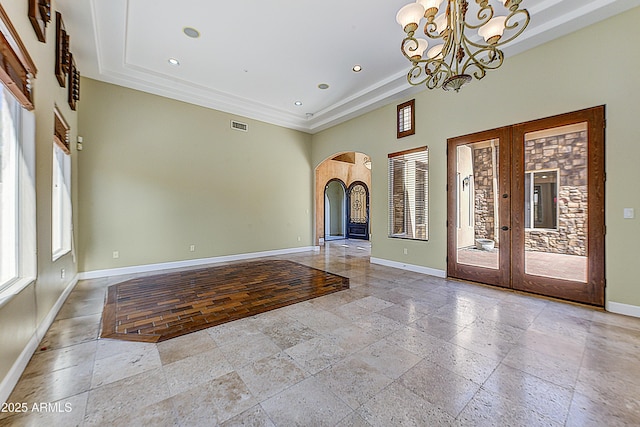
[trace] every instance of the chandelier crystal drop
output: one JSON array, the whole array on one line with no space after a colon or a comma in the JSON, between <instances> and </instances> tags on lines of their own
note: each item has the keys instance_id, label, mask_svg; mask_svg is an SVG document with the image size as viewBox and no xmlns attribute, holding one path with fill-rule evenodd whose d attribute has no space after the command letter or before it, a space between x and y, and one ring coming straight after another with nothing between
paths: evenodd
<instances>
[{"instance_id":1,"label":"chandelier crystal drop","mask_svg":"<svg viewBox=\"0 0 640 427\"><path fill-rule=\"evenodd\" d=\"M402 42L401 49L403 55L413 64L406 77L411 85L426 85L428 89L440 88L458 91L465 84L472 80L472 76L479 80L486 76L486 71L499 68L505 59L501 47L520 36L530 21L528 10L519 8L522 0L474 0L475 5L471 6L468 0L418 0L401 8L396 17L406 35ZM422 18L426 21L423 27L423 32L426 38L416 37L416 32L420 26Z\"/></svg>"}]
</instances>

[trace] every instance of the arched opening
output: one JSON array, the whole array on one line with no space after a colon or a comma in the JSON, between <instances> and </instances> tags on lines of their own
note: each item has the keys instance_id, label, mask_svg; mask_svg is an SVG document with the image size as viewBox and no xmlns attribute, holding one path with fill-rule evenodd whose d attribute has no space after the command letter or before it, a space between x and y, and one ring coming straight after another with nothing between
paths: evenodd
<instances>
[{"instance_id":1,"label":"arched opening","mask_svg":"<svg viewBox=\"0 0 640 427\"><path fill-rule=\"evenodd\" d=\"M316 202L315 215L316 244L321 244L326 240L352 238L368 240L370 235L369 200L371 188L371 160L367 154L356 152L345 152L332 155L316 167L316 185L315 198ZM335 185L341 186L344 195L343 204L338 206L338 200L332 200L325 195L328 187L331 195L337 195L338 189ZM334 215L342 208L342 215L339 221ZM343 230L339 232L337 229L340 222L343 226ZM349 195L352 189L354 194Z\"/></svg>"},{"instance_id":2,"label":"arched opening","mask_svg":"<svg viewBox=\"0 0 640 427\"><path fill-rule=\"evenodd\" d=\"M324 197L325 203L325 213L324 218L325 228L324 232L325 240L333 240L346 238L346 223L345 219L346 213L346 190L345 185L340 179L332 179L325 187L325 193Z\"/></svg>"}]
</instances>

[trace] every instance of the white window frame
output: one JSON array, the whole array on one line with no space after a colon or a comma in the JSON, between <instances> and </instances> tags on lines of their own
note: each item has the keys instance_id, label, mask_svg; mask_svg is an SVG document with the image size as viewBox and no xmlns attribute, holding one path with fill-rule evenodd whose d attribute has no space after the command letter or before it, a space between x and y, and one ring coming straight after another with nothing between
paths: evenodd
<instances>
[{"instance_id":1,"label":"white window frame","mask_svg":"<svg viewBox=\"0 0 640 427\"><path fill-rule=\"evenodd\" d=\"M54 113L55 128L53 138L52 168L51 239L52 260L54 261L71 252L72 244L72 215L71 192L71 158L69 148L69 126L56 106Z\"/></svg>"},{"instance_id":2,"label":"white window frame","mask_svg":"<svg viewBox=\"0 0 640 427\"><path fill-rule=\"evenodd\" d=\"M54 142L53 149L52 190L52 258L53 262L71 251L71 230L72 212L70 192L71 184L71 158Z\"/></svg>"},{"instance_id":3,"label":"white window frame","mask_svg":"<svg viewBox=\"0 0 640 427\"><path fill-rule=\"evenodd\" d=\"M0 305L9 298L18 293L36 279L36 208L35 185L35 115L23 108L11 92L1 85L2 96L0 96L0 112L2 147L3 152L2 157L2 211L0 215L3 222L0 243L2 251L1 267L3 272L9 271L9 274L4 273L0 280ZM5 227L13 232L6 233Z\"/></svg>"},{"instance_id":4,"label":"white window frame","mask_svg":"<svg viewBox=\"0 0 640 427\"><path fill-rule=\"evenodd\" d=\"M389 171L389 237L425 241L429 240L429 211L428 207L429 175L428 146L388 155ZM394 185L395 165L402 165L402 185L403 199L400 206L403 210L403 219L402 224L395 224L397 206L394 194L398 186ZM418 218L422 219L421 224L416 223ZM417 194L422 187L423 194ZM403 230L398 231L399 225ZM422 175L422 181L419 180Z\"/></svg>"}]
</instances>

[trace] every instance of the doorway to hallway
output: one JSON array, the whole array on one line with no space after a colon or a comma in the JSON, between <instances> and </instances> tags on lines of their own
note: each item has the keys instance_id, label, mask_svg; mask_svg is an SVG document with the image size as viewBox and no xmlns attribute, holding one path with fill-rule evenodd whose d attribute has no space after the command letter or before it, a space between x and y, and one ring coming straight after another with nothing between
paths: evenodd
<instances>
[{"instance_id":1,"label":"doorway to hallway","mask_svg":"<svg viewBox=\"0 0 640 427\"><path fill-rule=\"evenodd\" d=\"M332 155L316 167L315 216L316 244L321 244L325 241L348 238L350 239L369 240L370 234L370 221L369 210L371 183L371 164L370 157L363 153L355 152L345 152Z\"/></svg>"},{"instance_id":2,"label":"doorway to hallway","mask_svg":"<svg viewBox=\"0 0 640 427\"><path fill-rule=\"evenodd\" d=\"M325 213L324 218L325 228L324 233L324 237L326 241L346 238L346 207L347 205L345 184L340 179L334 178L325 185L324 200L324 209Z\"/></svg>"}]
</instances>

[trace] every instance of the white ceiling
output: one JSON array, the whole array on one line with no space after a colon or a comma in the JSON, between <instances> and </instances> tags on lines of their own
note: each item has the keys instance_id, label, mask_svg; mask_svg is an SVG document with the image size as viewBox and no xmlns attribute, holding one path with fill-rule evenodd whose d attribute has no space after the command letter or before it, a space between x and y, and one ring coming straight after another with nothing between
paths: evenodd
<instances>
[{"instance_id":1,"label":"white ceiling","mask_svg":"<svg viewBox=\"0 0 640 427\"><path fill-rule=\"evenodd\" d=\"M82 75L95 79L310 133L314 133L373 109L392 100L423 89L411 87L405 80L409 65L399 49L404 33L395 20L396 13L408 0L61 0L53 4L61 13L71 40L71 50ZM526 30L505 52L508 57L639 5L640 0L523 0L520 6L530 11L531 22ZM183 34L183 27L193 27L202 34L196 40ZM364 70L355 74L351 67L359 63ZM179 59L180 66L168 64L169 57ZM329 90L319 90L319 83L329 84ZM293 105L298 100L303 106Z\"/></svg>"}]
</instances>

